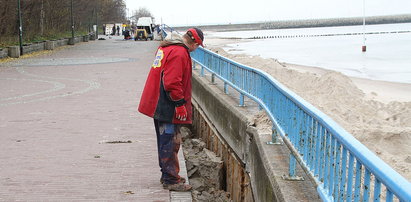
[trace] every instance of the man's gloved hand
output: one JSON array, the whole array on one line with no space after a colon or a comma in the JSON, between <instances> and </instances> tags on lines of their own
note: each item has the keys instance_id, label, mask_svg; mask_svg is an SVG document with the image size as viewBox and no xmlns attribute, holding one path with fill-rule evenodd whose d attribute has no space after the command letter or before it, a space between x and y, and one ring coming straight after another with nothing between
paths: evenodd
<instances>
[{"instance_id":1,"label":"man's gloved hand","mask_svg":"<svg viewBox=\"0 0 411 202\"><path fill-rule=\"evenodd\" d=\"M175 108L175 114L177 119L183 121L185 121L187 117L187 111L185 105L181 105L183 106L179 106Z\"/></svg>"}]
</instances>

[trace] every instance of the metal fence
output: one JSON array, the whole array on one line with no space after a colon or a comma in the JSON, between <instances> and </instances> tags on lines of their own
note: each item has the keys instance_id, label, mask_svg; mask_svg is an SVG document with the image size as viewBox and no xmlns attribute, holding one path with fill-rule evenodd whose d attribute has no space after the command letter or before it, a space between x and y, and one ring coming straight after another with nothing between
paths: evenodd
<instances>
[{"instance_id":1,"label":"metal fence","mask_svg":"<svg viewBox=\"0 0 411 202\"><path fill-rule=\"evenodd\" d=\"M217 77L224 82L224 90L227 94L229 85L240 93L240 105L244 105L244 95L256 102L266 111L273 123L273 129L272 144L284 142L291 151L288 179L299 179L295 174L296 162L298 162L317 187L318 193L323 201L377 201L384 200L388 202L394 201L411 202L411 184L383 161L326 115L285 87L265 72L243 65L200 47L191 54L194 66L198 64L201 68L201 76L205 76L205 70L211 73L212 81Z\"/></svg>"},{"instance_id":2,"label":"metal fence","mask_svg":"<svg viewBox=\"0 0 411 202\"><path fill-rule=\"evenodd\" d=\"M171 27L169 27L169 26L165 24L161 24L159 27L159 32L164 40L166 38L168 34L173 33L171 32L176 31Z\"/></svg>"}]
</instances>

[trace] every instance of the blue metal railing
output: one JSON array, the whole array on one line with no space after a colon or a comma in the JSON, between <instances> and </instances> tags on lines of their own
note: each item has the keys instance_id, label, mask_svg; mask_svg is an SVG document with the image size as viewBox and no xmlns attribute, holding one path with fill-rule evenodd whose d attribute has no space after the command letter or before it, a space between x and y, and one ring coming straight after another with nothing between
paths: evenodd
<instances>
[{"instance_id":1,"label":"blue metal railing","mask_svg":"<svg viewBox=\"0 0 411 202\"><path fill-rule=\"evenodd\" d=\"M165 39L168 34L176 30L173 29L173 28L165 24L161 24L158 28L159 29L158 31L162 36L163 39Z\"/></svg>"},{"instance_id":2,"label":"blue metal railing","mask_svg":"<svg viewBox=\"0 0 411 202\"><path fill-rule=\"evenodd\" d=\"M244 105L244 95L256 102L266 111L273 123L273 142L278 143L277 134L281 136L283 141L291 151L289 177L295 178L296 160L315 183L320 197L325 201L379 201L384 199L388 202L394 201L411 202L411 184L383 161L326 115L285 87L265 72L242 65L222 56L200 47L191 54L194 66L201 65L200 75L205 76L205 70L211 73L212 81L216 76L224 82L224 91L228 93L227 89L229 85L240 93L240 105Z\"/></svg>"}]
</instances>

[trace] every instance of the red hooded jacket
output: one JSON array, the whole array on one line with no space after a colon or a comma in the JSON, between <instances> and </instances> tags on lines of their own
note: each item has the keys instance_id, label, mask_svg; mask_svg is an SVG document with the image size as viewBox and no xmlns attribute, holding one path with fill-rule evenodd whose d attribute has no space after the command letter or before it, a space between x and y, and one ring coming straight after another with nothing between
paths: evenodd
<instances>
[{"instance_id":1,"label":"red hooded jacket","mask_svg":"<svg viewBox=\"0 0 411 202\"><path fill-rule=\"evenodd\" d=\"M187 47L180 43L161 47L158 48L155 59L147 78L138 109L138 111L157 120L177 124L192 124L192 119L191 92L192 88L191 84L192 70L192 64L190 55ZM176 118L175 113L175 107L185 105L187 112L187 117L186 121L181 121Z\"/></svg>"}]
</instances>

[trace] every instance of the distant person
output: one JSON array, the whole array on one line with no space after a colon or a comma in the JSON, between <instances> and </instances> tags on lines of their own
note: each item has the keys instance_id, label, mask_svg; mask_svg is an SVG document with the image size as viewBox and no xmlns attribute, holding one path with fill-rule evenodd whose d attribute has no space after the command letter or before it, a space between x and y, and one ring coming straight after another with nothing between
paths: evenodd
<instances>
[{"instance_id":1,"label":"distant person","mask_svg":"<svg viewBox=\"0 0 411 202\"><path fill-rule=\"evenodd\" d=\"M186 191L191 190L192 186L184 184L185 179L179 176L180 167L177 155L181 144L181 138L180 129L183 124L192 124L192 118L191 91L192 63L190 53L203 45L204 36L202 31L197 28L191 28L182 36L173 32L161 42L152 65L143 91L138 109L142 113L153 118L157 137L157 146L160 166L162 175L160 181L165 189L176 191Z\"/></svg>"},{"instance_id":2,"label":"distant person","mask_svg":"<svg viewBox=\"0 0 411 202\"><path fill-rule=\"evenodd\" d=\"M116 32L115 25L112 27L112 34L110 34L114 36Z\"/></svg>"},{"instance_id":3,"label":"distant person","mask_svg":"<svg viewBox=\"0 0 411 202\"><path fill-rule=\"evenodd\" d=\"M121 27L117 26L117 35L120 36L120 28Z\"/></svg>"},{"instance_id":4,"label":"distant person","mask_svg":"<svg viewBox=\"0 0 411 202\"><path fill-rule=\"evenodd\" d=\"M125 30L123 36L124 34L124 39L129 40L131 38L130 33L130 31L129 30Z\"/></svg>"}]
</instances>

